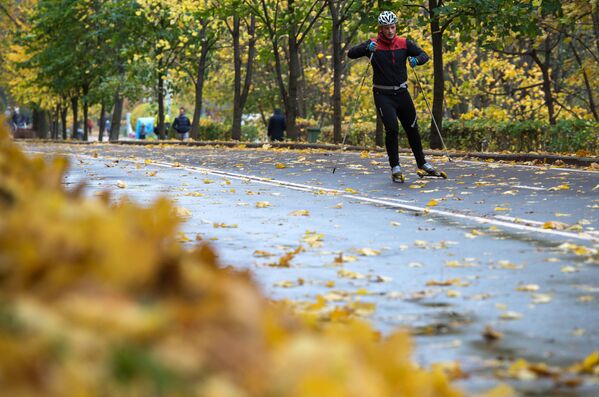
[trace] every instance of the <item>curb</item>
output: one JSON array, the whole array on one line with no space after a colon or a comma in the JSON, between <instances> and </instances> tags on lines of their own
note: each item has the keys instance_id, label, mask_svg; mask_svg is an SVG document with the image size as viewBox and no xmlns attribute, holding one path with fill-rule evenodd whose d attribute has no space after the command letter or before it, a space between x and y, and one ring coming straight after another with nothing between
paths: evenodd
<instances>
[{"instance_id":1,"label":"curb","mask_svg":"<svg viewBox=\"0 0 599 397\"><path fill-rule=\"evenodd\" d=\"M594 163L599 163L599 157L585 157L550 154L473 152L447 152L440 150L424 150L425 155L432 156L444 156L448 155L454 158L523 162L533 162L537 165L548 164L564 165L565 164L583 167L589 167ZM17 139L23 141L47 143L56 143L80 145L87 145L99 143L106 143L120 145L144 146L173 145L195 147L207 146L224 147L262 148L264 143L224 141L178 141L174 140L154 141L124 140L114 142L80 141L69 140L65 141L61 140ZM330 144L320 144L285 142L274 142L268 144L273 148L302 150L303 149L313 149L333 151L361 151L384 152L384 148L349 145L345 146ZM400 153L411 153L410 149L399 149Z\"/></svg>"}]
</instances>

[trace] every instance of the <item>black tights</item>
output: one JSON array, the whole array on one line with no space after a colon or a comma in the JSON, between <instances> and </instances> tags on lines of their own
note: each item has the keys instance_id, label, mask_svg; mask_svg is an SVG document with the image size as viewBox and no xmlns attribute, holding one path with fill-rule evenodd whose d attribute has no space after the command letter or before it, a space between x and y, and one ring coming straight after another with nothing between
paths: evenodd
<instances>
[{"instance_id":1,"label":"black tights","mask_svg":"<svg viewBox=\"0 0 599 397\"><path fill-rule=\"evenodd\" d=\"M399 127L398 118L407 135L409 143L417 163L418 168L421 168L425 161L420 135L419 134L415 108L410 95L407 89L403 89L391 92L383 92L375 89L374 94L374 101L385 128L385 144L390 166L392 167L399 165L398 142Z\"/></svg>"}]
</instances>

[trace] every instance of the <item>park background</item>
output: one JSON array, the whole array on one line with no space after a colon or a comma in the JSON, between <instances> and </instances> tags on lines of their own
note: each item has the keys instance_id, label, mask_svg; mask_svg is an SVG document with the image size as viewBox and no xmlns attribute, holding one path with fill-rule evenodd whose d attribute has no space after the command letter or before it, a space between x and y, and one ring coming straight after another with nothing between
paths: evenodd
<instances>
[{"instance_id":1,"label":"park background","mask_svg":"<svg viewBox=\"0 0 599 397\"><path fill-rule=\"evenodd\" d=\"M410 70L409 85L419 113L421 133L431 148L442 148L425 102L427 98L449 148L462 150L576 152L580 155L595 155L598 147L599 11L596 0L481 1L475 0L388 1L362 0L322 1L225 0L51 1L45 0L0 1L1 50L0 105L7 115L17 105L29 115L35 136L54 139L89 138L88 126L82 120L93 119L95 133L114 141L126 137L125 115L130 112L133 126L141 115L155 117L157 138L173 137L167 127L183 105L192 120L192 140L264 140L267 120L275 107L283 108L288 124L287 139L351 144L383 147L383 129L373 109L367 58L353 61L345 56L349 47L376 36L376 17L380 10L393 10L399 17L398 34L416 41L431 57L431 63L416 68L423 90ZM111 119L111 131L103 131L106 119ZM321 134L309 136L309 129Z\"/></svg>"}]
</instances>

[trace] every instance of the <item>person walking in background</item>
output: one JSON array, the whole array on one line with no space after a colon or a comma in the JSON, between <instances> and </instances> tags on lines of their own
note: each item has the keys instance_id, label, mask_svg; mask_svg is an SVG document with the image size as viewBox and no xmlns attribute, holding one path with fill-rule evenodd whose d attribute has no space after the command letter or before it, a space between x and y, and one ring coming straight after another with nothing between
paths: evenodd
<instances>
[{"instance_id":1,"label":"person walking in background","mask_svg":"<svg viewBox=\"0 0 599 397\"><path fill-rule=\"evenodd\" d=\"M20 113L20 109L17 107L15 107L14 110L11 120L12 125L15 131L20 128L25 128L27 127L26 118Z\"/></svg>"},{"instance_id":2,"label":"person walking in background","mask_svg":"<svg viewBox=\"0 0 599 397\"><path fill-rule=\"evenodd\" d=\"M142 123L140 127L139 138L139 139L144 140L145 140L146 136L145 127L146 126Z\"/></svg>"},{"instance_id":3,"label":"person walking in background","mask_svg":"<svg viewBox=\"0 0 599 397\"><path fill-rule=\"evenodd\" d=\"M181 106L179 116L174 120L173 125L173 129L176 131L178 140L187 140L189 137L189 132L191 127L191 123L189 119L185 113L185 109Z\"/></svg>"},{"instance_id":4,"label":"person walking in background","mask_svg":"<svg viewBox=\"0 0 599 397\"><path fill-rule=\"evenodd\" d=\"M90 118L88 118L87 121L88 134L91 135L93 131L93 128L94 124L92 119Z\"/></svg>"},{"instance_id":5,"label":"person walking in background","mask_svg":"<svg viewBox=\"0 0 599 397\"><path fill-rule=\"evenodd\" d=\"M429 56L413 41L396 35L396 26L398 20L395 14L389 11L383 11L378 18L378 37L355 46L348 51L348 58L355 59L366 56L370 58L373 71L373 91L376 110L380 115L385 128L385 143L392 175L392 181L397 182L404 182L404 176L399 163L398 142L399 125L398 118L406 133L419 170L429 175L439 176L439 172L429 163L425 159L418 127L416 110L408 89L406 62L414 69L417 65L422 65L429 61Z\"/></svg>"},{"instance_id":6,"label":"person walking in background","mask_svg":"<svg viewBox=\"0 0 599 397\"><path fill-rule=\"evenodd\" d=\"M270 118L268 124L267 130L267 134L271 142L272 141L282 141L284 138L284 132L286 129L286 123L285 118L280 109L275 109L273 114Z\"/></svg>"}]
</instances>

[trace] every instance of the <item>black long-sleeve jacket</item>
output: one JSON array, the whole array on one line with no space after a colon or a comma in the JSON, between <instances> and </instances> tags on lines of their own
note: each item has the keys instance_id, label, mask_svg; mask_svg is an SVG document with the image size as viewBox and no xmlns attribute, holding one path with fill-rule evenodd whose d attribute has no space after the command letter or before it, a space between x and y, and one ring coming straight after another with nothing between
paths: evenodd
<instances>
[{"instance_id":1,"label":"black long-sleeve jacket","mask_svg":"<svg viewBox=\"0 0 599 397\"><path fill-rule=\"evenodd\" d=\"M413 41L408 39L396 36L390 41L380 33L378 37L373 39L368 40L351 48L348 52L348 58L355 59L365 56L369 57L372 53L368 50L368 46L371 41L377 42L377 49L373 54L371 62L373 69L373 84L384 86L398 86L407 81L407 69L406 65L407 57L411 56L416 58L419 66L429 61L429 56Z\"/></svg>"},{"instance_id":2,"label":"black long-sleeve jacket","mask_svg":"<svg viewBox=\"0 0 599 397\"><path fill-rule=\"evenodd\" d=\"M191 127L191 123L188 117L184 114L183 115L179 115L174 121L173 125L173 129L179 133L186 133L190 131Z\"/></svg>"}]
</instances>

